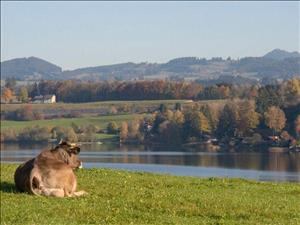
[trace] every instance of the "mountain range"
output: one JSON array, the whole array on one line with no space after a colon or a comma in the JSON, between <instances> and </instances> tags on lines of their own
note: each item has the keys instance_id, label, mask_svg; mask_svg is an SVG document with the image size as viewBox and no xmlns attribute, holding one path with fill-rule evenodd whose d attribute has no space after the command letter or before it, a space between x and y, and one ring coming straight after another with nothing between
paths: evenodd
<instances>
[{"instance_id":1,"label":"mountain range","mask_svg":"<svg viewBox=\"0 0 300 225\"><path fill-rule=\"evenodd\" d=\"M80 68L73 70L64 70L60 67L37 57L19 58L9 60L1 62L1 79L14 77L20 80L38 80L42 79L59 80L73 79L80 80L134 80L163 79L165 78L177 80L201 80L206 81L219 80L223 78L230 79L238 77L241 83L247 80L257 81L264 79L287 79L296 76L300 76L300 56L299 52L288 52L280 49L276 49L260 57L245 57L240 59L234 60L230 58L224 59L220 57L215 57L210 59L193 57L186 57L173 59L166 63L134 63L130 62L126 63L102 66Z\"/></svg>"}]
</instances>

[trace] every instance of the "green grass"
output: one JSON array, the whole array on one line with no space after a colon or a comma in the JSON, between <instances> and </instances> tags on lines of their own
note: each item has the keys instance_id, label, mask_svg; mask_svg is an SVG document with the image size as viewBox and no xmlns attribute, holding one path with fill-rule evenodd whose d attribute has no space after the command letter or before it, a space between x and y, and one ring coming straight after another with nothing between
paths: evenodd
<instances>
[{"instance_id":1,"label":"green grass","mask_svg":"<svg viewBox=\"0 0 300 225\"><path fill-rule=\"evenodd\" d=\"M114 121L119 124L124 121L127 121L132 120L137 117L143 115L139 114L128 114L124 115L117 115L103 116L93 117L71 118L56 119L50 120L45 120L23 121L9 121L5 120L1 121L1 130L4 130L10 128L15 130L18 131L26 127L31 127L36 125L43 126L53 127L57 126L61 126L66 127L71 126L72 122L78 125L87 125L91 124L99 126L99 128L105 128L109 122Z\"/></svg>"},{"instance_id":2,"label":"green grass","mask_svg":"<svg viewBox=\"0 0 300 225\"><path fill-rule=\"evenodd\" d=\"M105 169L84 169L77 172L79 189L87 191L89 195L85 197L60 199L49 197L39 197L16 192L13 183L13 174L17 165L2 164L1 169L1 224L122 224L256 224L285 224L289 225L300 224L300 184L284 183L259 182L237 179L204 179L163 175L157 175L148 173L128 172Z\"/></svg>"}]
</instances>

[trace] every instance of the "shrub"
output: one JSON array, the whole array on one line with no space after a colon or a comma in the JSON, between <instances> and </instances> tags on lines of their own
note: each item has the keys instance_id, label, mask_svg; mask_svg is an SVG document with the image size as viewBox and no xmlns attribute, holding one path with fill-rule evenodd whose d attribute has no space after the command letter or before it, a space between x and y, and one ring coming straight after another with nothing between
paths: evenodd
<instances>
[{"instance_id":1,"label":"shrub","mask_svg":"<svg viewBox=\"0 0 300 225\"><path fill-rule=\"evenodd\" d=\"M50 128L44 127L34 126L36 127L27 127L22 130L19 134L18 140L21 141L42 142L44 142L49 141L47 140L51 138L51 133L49 129Z\"/></svg>"},{"instance_id":2,"label":"shrub","mask_svg":"<svg viewBox=\"0 0 300 225\"><path fill-rule=\"evenodd\" d=\"M109 114L117 114L118 112L117 108L114 106L112 106L109 110Z\"/></svg>"},{"instance_id":3,"label":"shrub","mask_svg":"<svg viewBox=\"0 0 300 225\"><path fill-rule=\"evenodd\" d=\"M85 132L90 133L97 133L99 131L99 127L95 126L97 125L90 124L85 127Z\"/></svg>"},{"instance_id":4,"label":"shrub","mask_svg":"<svg viewBox=\"0 0 300 225\"><path fill-rule=\"evenodd\" d=\"M134 120L128 123L128 138L132 139L136 139L140 141L143 141L144 137L143 132L142 134L143 126L141 126L141 121L137 119Z\"/></svg>"},{"instance_id":5,"label":"shrub","mask_svg":"<svg viewBox=\"0 0 300 225\"><path fill-rule=\"evenodd\" d=\"M5 113L5 119L24 121L40 120L44 119L44 114L38 111L33 111L31 105L27 105L25 106L20 108L14 111Z\"/></svg>"},{"instance_id":6,"label":"shrub","mask_svg":"<svg viewBox=\"0 0 300 225\"><path fill-rule=\"evenodd\" d=\"M118 111L120 112L127 113L131 111L131 108L129 104L125 103L126 104L123 104L118 107Z\"/></svg>"},{"instance_id":7,"label":"shrub","mask_svg":"<svg viewBox=\"0 0 300 225\"><path fill-rule=\"evenodd\" d=\"M5 130L1 132L1 142L13 142L17 141L17 136L14 130L12 129L5 129Z\"/></svg>"},{"instance_id":8,"label":"shrub","mask_svg":"<svg viewBox=\"0 0 300 225\"><path fill-rule=\"evenodd\" d=\"M291 137L287 131L283 131L280 135L280 136L284 141L288 141L292 138Z\"/></svg>"},{"instance_id":9,"label":"shrub","mask_svg":"<svg viewBox=\"0 0 300 225\"><path fill-rule=\"evenodd\" d=\"M54 133L55 131L57 140L66 140L72 142L77 142L78 140L78 138L74 130L73 129L73 128L58 127L54 127L51 132Z\"/></svg>"},{"instance_id":10,"label":"shrub","mask_svg":"<svg viewBox=\"0 0 300 225\"><path fill-rule=\"evenodd\" d=\"M81 126L79 126L73 122L72 121L71 126L75 133L80 134L78 133L82 133L82 131L80 127Z\"/></svg>"},{"instance_id":11,"label":"shrub","mask_svg":"<svg viewBox=\"0 0 300 225\"><path fill-rule=\"evenodd\" d=\"M91 132L86 132L88 133L85 133L78 135L78 141L83 142L92 142L96 141L96 139L95 134Z\"/></svg>"}]
</instances>

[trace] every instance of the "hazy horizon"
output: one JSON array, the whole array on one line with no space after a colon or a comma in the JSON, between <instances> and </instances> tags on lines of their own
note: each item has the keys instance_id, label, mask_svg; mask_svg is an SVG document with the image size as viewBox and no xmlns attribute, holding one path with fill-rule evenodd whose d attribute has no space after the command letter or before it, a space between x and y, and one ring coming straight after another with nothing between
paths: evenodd
<instances>
[{"instance_id":1,"label":"hazy horizon","mask_svg":"<svg viewBox=\"0 0 300 225\"><path fill-rule=\"evenodd\" d=\"M17 58L34 56L56 64L67 70L82 67L105 65L129 62L135 62L164 63L173 58L191 56L202 58L223 57L241 58L247 56L261 56L274 49L280 49L290 51L299 51L299 2L1 2L1 61Z\"/></svg>"}]
</instances>

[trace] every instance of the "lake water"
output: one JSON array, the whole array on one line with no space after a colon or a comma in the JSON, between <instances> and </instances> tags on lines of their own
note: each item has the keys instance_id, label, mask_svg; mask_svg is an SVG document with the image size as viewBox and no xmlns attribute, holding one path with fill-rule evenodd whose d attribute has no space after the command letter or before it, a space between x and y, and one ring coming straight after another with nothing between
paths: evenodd
<instances>
[{"instance_id":1,"label":"lake water","mask_svg":"<svg viewBox=\"0 0 300 225\"><path fill-rule=\"evenodd\" d=\"M102 145L94 144L92 145L82 145L81 148L80 158L83 162L84 167L89 168L112 168L170 174L184 176L209 177L233 177L250 179L268 181L279 181L300 182L300 153L271 153L251 152L247 153L243 152L187 152L183 149L166 148L162 147L158 148L152 148L141 146L123 146L103 144ZM1 162L23 162L34 157L43 149L52 147L50 145L31 145L1 144Z\"/></svg>"}]
</instances>

